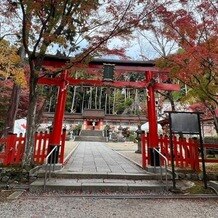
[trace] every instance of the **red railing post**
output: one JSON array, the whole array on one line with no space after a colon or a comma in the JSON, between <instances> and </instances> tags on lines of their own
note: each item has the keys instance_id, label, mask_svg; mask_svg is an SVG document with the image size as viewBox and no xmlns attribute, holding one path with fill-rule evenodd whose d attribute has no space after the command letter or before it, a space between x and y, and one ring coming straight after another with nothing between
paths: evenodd
<instances>
[{"instance_id":1,"label":"red railing post","mask_svg":"<svg viewBox=\"0 0 218 218\"><path fill-rule=\"evenodd\" d=\"M40 163L44 163L44 161L46 157L49 144L50 134L50 133L46 131L44 134L43 146L42 151L42 156L40 162Z\"/></svg>"},{"instance_id":2,"label":"red railing post","mask_svg":"<svg viewBox=\"0 0 218 218\"><path fill-rule=\"evenodd\" d=\"M46 132L39 132L41 133L36 133L35 135L35 139L34 156L34 162L38 164L43 164L46 156L47 154L49 140L50 134L49 134Z\"/></svg>"},{"instance_id":3,"label":"red railing post","mask_svg":"<svg viewBox=\"0 0 218 218\"><path fill-rule=\"evenodd\" d=\"M25 146L25 135L24 137L21 133L20 135L16 137L15 153L14 164L19 164L23 161L22 160L24 154Z\"/></svg>"},{"instance_id":4,"label":"red railing post","mask_svg":"<svg viewBox=\"0 0 218 218\"><path fill-rule=\"evenodd\" d=\"M61 146L60 147L61 149L59 157L60 159L60 163L62 163L63 165L64 161L64 156L65 148L66 134L66 129L63 129L63 132L61 138Z\"/></svg>"},{"instance_id":5,"label":"red railing post","mask_svg":"<svg viewBox=\"0 0 218 218\"><path fill-rule=\"evenodd\" d=\"M12 133L9 133L7 139L5 151L5 158L3 162L3 165L10 165L13 161L14 151L15 153L16 139L17 135Z\"/></svg>"},{"instance_id":6,"label":"red railing post","mask_svg":"<svg viewBox=\"0 0 218 218\"><path fill-rule=\"evenodd\" d=\"M35 157L37 162L40 163L41 155L40 156L42 149L42 145L43 147L42 141L44 138L43 136L45 135L41 132L38 133L36 133L35 136L36 137L35 142Z\"/></svg>"},{"instance_id":7,"label":"red railing post","mask_svg":"<svg viewBox=\"0 0 218 218\"><path fill-rule=\"evenodd\" d=\"M197 140L192 139L193 150L194 154L194 170L196 171L200 171L199 157L199 153L198 146L199 148Z\"/></svg>"},{"instance_id":8,"label":"red railing post","mask_svg":"<svg viewBox=\"0 0 218 218\"><path fill-rule=\"evenodd\" d=\"M184 139L185 138L181 137L179 139L178 149L179 163L178 162L179 166L179 167L183 167L184 163L183 148L182 150L183 146Z\"/></svg>"}]
</instances>

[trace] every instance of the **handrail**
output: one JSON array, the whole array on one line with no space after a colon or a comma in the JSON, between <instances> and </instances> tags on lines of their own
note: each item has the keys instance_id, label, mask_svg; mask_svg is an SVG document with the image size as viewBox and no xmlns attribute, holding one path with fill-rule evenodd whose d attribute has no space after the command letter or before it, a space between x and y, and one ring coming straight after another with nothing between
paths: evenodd
<instances>
[{"instance_id":1,"label":"handrail","mask_svg":"<svg viewBox=\"0 0 218 218\"><path fill-rule=\"evenodd\" d=\"M47 177L48 171L48 167L47 167L49 163L49 177L48 177L50 180L51 176L51 170L52 160L56 160L56 154L55 152L55 156L53 156L55 151L57 150L58 146L56 145L50 152L46 157L45 160L45 170L44 185L44 192L46 188ZM54 172L55 165L55 161L52 162L54 162L53 165L53 170ZM50 162L49 160L50 157Z\"/></svg>"},{"instance_id":2,"label":"handrail","mask_svg":"<svg viewBox=\"0 0 218 218\"><path fill-rule=\"evenodd\" d=\"M168 161L167 159L158 149L154 148L152 149L157 152L163 159L164 157L165 165L165 172L166 176L165 174L166 179L165 177L166 183L166 188L168 191L168 182L167 173L168 169L167 171ZM162 167L160 164L161 174L161 181L163 181ZM156 162L154 159L154 165L156 168ZM154 157L155 159L155 154Z\"/></svg>"}]
</instances>

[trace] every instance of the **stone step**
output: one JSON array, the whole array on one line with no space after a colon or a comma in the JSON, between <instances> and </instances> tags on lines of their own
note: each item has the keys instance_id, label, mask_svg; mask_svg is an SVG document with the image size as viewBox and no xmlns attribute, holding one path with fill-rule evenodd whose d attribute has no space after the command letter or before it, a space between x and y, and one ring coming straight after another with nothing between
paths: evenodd
<instances>
[{"instance_id":1,"label":"stone step","mask_svg":"<svg viewBox=\"0 0 218 218\"><path fill-rule=\"evenodd\" d=\"M46 182L46 191L68 191L91 192L124 192L147 191L161 191L166 189L166 184L160 181L150 180L128 180L112 179L114 180L108 179L62 179L52 178ZM40 191L44 189L44 180L42 179L37 179L37 180L33 182L30 186L30 190L31 192L35 192Z\"/></svg>"},{"instance_id":2,"label":"stone step","mask_svg":"<svg viewBox=\"0 0 218 218\"><path fill-rule=\"evenodd\" d=\"M103 135L102 131L98 130L82 130L80 134L80 136L97 136L102 137Z\"/></svg>"},{"instance_id":3,"label":"stone step","mask_svg":"<svg viewBox=\"0 0 218 218\"><path fill-rule=\"evenodd\" d=\"M136 173L138 174L132 174L128 173L123 174L119 173L99 173L81 172L70 172L70 170L68 171L64 170L66 171L52 172L51 173L51 177L53 178L72 179L116 179L135 180L161 180L161 175L159 174L148 173L142 174ZM43 171L39 172L38 171L37 175L39 178L43 178L45 174L44 173ZM166 177L164 174L162 178L164 181ZM171 175L168 175L167 179L171 179Z\"/></svg>"},{"instance_id":4,"label":"stone step","mask_svg":"<svg viewBox=\"0 0 218 218\"><path fill-rule=\"evenodd\" d=\"M100 142L104 142L107 140L105 138L101 136L102 137L96 136L83 136L79 135L81 136L76 136L75 139L75 141L85 141Z\"/></svg>"}]
</instances>

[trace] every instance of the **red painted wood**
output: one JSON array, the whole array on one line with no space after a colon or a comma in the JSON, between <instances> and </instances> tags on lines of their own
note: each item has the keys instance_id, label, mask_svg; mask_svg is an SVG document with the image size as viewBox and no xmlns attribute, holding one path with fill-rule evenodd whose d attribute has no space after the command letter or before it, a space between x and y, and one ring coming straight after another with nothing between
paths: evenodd
<instances>
[{"instance_id":1,"label":"red painted wood","mask_svg":"<svg viewBox=\"0 0 218 218\"><path fill-rule=\"evenodd\" d=\"M175 163L174 163L176 167L184 168L188 168L193 170L195 171L199 171L200 169L200 163L201 159L200 158L198 149L199 145L198 144L195 140L183 138L179 139L178 138L174 136L173 139L174 153L175 159ZM171 165L170 143L169 137L167 136L159 136L158 139L158 147L159 147L162 154L167 158L169 165ZM146 150L149 146L148 139L150 138L142 136L142 147L146 152ZM212 162L217 163L218 161L217 159L206 159L206 162ZM148 160L146 159L146 155L142 154L142 163L144 163L144 160ZM207 143L208 147L214 147L214 145L212 145L208 144ZM160 162L163 164L163 161ZM215 145L216 146L218 147L218 145Z\"/></svg>"},{"instance_id":2,"label":"red painted wood","mask_svg":"<svg viewBox=\"0 0 218 218\"><path fill-rule=\"evenodd\" d=\"M22 159L25 148L25 138L21 133L18 137L17 135L16 142L16 144L14 150L14 155L15 155L13 160L15 165L16 164L23 162L22 161Z\"/></svg>"},{"instance_id":3,"label":"red painted wood","mask_svg":"<svg viewBox=\"0 0 218 218\"><path fill-rule=\"evenodd\" d=\"M175 91L179 91L180 90L180 86L178 84L174 84L162 83L155 83L154 85L154 89L156 90L160 90Z\"/></svg>"},{"instance_id":4,"label":"red painted wood","mask_svg":"<svg viewBox=\"0 0 218 218\"><path fill-rule=\"evenodd\" d=\"M150 148L157 148L158 146L158 138L157 123L156 108L155 101L155 97L154 88L152 84L147 87L147 107L148 113L149 131L149 144ZM146 80L150 82L149 83L151 82L153 77L152 78L152 73L150 70L146 75Z\"/></svg>"},{"instance_id":5,"label":"red painted wood","mask_svg":"<svg viewBox=\"0 0 218 218\"><path fill-rule=\"evenodd\" d=\"M45 133L41 132L35 135L35 139L34 156L34 162L38 164L43 164L47 154L48 149L48 145L50 134L49 135L46 131Z\"/></svg>"},{"instance_id":6,"label":"red painted wood","mask_svg":"<svg viewBox=\"0 0 218 218\"><path fill-rule=\"evenodd\" d=\"M12 159L14 155L13 155L15 144L16 146L16 135L14 134L9 134L8 136L6 150L6 157L3 163L5 165L9 165L10 163L14 164L13 163Z\"/></svg>"},{"instance_id":7,"label":"red painted wood","mask_svg":"<svg viewBox=\"0 0 218 218\"><path fill-rule=\"evenodd\" d=\"M196 171L200 171L200 162L203 160L199 157L198 144L196 140L190 139L187 140L186 138L178 139L175 136L173 140L175 144L178 144L174 147L175 153L175 162L177 167L185 168L189 168ZM4 149L0 153L0 158L2 161L3 165L16 165L21 163L24 151L25 137L21 135L19 136L13 134L7 136L7 138L0 139L0 143L4 145ZM43 164L47 153L50 134L46 132L36 134L36 142L34 150L34 162L37 164ZM170 147L169 138L166 136L160 136L158 139L158 145L161 149L161 153L168 159L169 164L171 164ZM146 168L148 160L149 137L143 133L141 136L142 160L142 167ZM64 163L64 153L65 147L66 133L65 130L61 136L60 150L59 157L59 163ZM218 148L218 145L208 144L203 145L207 148ZM205 162L218 163L218 159L210 159L206 158ZM163 161L160 162L163 164Z\"/></svg>"},{"instance_id":8,"label":"red painted wood","mask_svg":"<svg viewBox=\"0 0 218 218\"><path fill-rule=\"evenodd\" d=\"M59 163L62 163L63 165L64 161L64 156L65 148L66 134L66 128L65 130L64 128L63 133L61 137L61 142L59 156Z\"/></svg>"},{"instance_id":9,"label":"red painted wood","mask_svg":"<svg viewBox=\"0 0 218 218\"><path fill-rule=\"evenodd\" d=\"M35 152L34 157L38 160L36 161L40 163L41 153L43 143L42 145L43 135L43 134L41 131L40 133L36 133L35 138L36 142L35 140L35 150L34 148Z\"/></svg>"},{"instance_id":10,"label":"red painted wood","mask_svg":"<svg viewBox=\"0 0 218 218\"><path fill-rule=\"evenodd\" d=\"M2 163L4 166L11 165L16 165L21 164L24 152L25 142L25 136L13 134L11 136L11 134L6 137L7 138L0 139L0 143L2 144L3 143L4 148L0 154L0 159ZM37 164L43 164L47 154L48 147L50 135L50 134L46 132L44 133L37 133L35 136L34 157L34 162ZM61 146L59 157L59 162L62 163L64 162L64 155L65 145L66 135L66 131L63 131L63 133L61 136L61 143L60 148Z\"/></svg>"},{"instance_id":11,"label":"red painted wood","mask_svg":"<svg viewBox=\"0 0 218 218\"><path fill-rule=\"evenodd\" d=\"M107 82L99 79L99 80L81 79L67 78L67 81L68 79L70 85L79 85L92 86L105 87L109 86L110 87L115 87L120 88L124 87L133 88L146 88L148 84L146 81L137 82L119 81Z\"/></svg>"},{"instance_id":12,"label":"red painted wood","mask_svg":"<svg viewBox=\"0 0 218 218\"><path fill-rule=\"evenodd\" d=\"M210 159L206 158L205 161L207 163L218 163L218 159ZM202 162L202 159L200 157L199 161Z\"/></svg>"},{"instance_id":13,"label":"red painted wood","mask_svg":"<svg viewBox=\"0 0 218 218\"><path fill-rule=\"evenodd\" d=\"M66 71L65 70L63 74L62 72L62 82L59 88L58 99L55 111L53 126L52 132L51 133L50 142L49 142L51 146L60 145L62 128L64 115L66 98L67 96L67 88L69 84L68 83L66 80L68 72Z\"/></svg>"},{"instance_id":14,"label":"red painted wood","mask_svg":"<svg viewBox=\"0 0 218 218\"><path fill-rule=\"evenodd\" d=\"M60 86L61 84L62 79L58 77L56 78L48 78L42 77L38 79L38 84L51 85L53 85Z\"/></svg>"},{"instance_id":15,"label":"red painted wood","mask_svg":"<svg viewBox=\"0 0 218 218\"><path fill-rule=\"evenodd\" d=\"M42 152L42 156L40 160L40 164L41 162L43 164L45 160L46 156L48 152L47 153L49 144L50 137L50 133L46 132L44 134L43 145Z\"/></svg>"}]
</instances>

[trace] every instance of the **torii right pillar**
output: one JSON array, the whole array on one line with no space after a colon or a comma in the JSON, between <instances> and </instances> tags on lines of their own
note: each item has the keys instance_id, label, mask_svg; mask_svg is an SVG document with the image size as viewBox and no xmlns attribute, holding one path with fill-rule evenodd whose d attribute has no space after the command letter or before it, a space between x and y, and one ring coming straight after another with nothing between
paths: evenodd
<instances>
[{"instance_id":1,"label":"torii right pillar","mask_svg":"<svg viewBox=\"0 0 218 218\"><path fill-rule=\"evenodd\" d=\"M149 70L146 74L146 80L149 81L149 84L147 88L147 109L149 126L148 143L149 141L148 148L148 164L152 166L160 166L160 163L159 156L154 150L154 148L158 148L158 138L157 119L156 110L155 99L155 95L154 84L152 84L152 72L150 71Z\"/></svg>"},{"instance_id":2,"label":"torii right pillar","mask_svg":"<svg viewBox=\"0 0 218 218\"><path fill-rule=\"evenodd\" d=\"M158 137L157 118L156 108L155 97L155 90L174 91L178 91L180 90L180 86L178 84L158 83L155 82L151 71L147 71L149 72L146 72L146 81L148 82L147 93L147 104L148 120L149 124L148 145L148 164L151 166L160 166L160 162L159 155L154 149L154 148L158 149Z\"/></svg>"}]
</instances>

